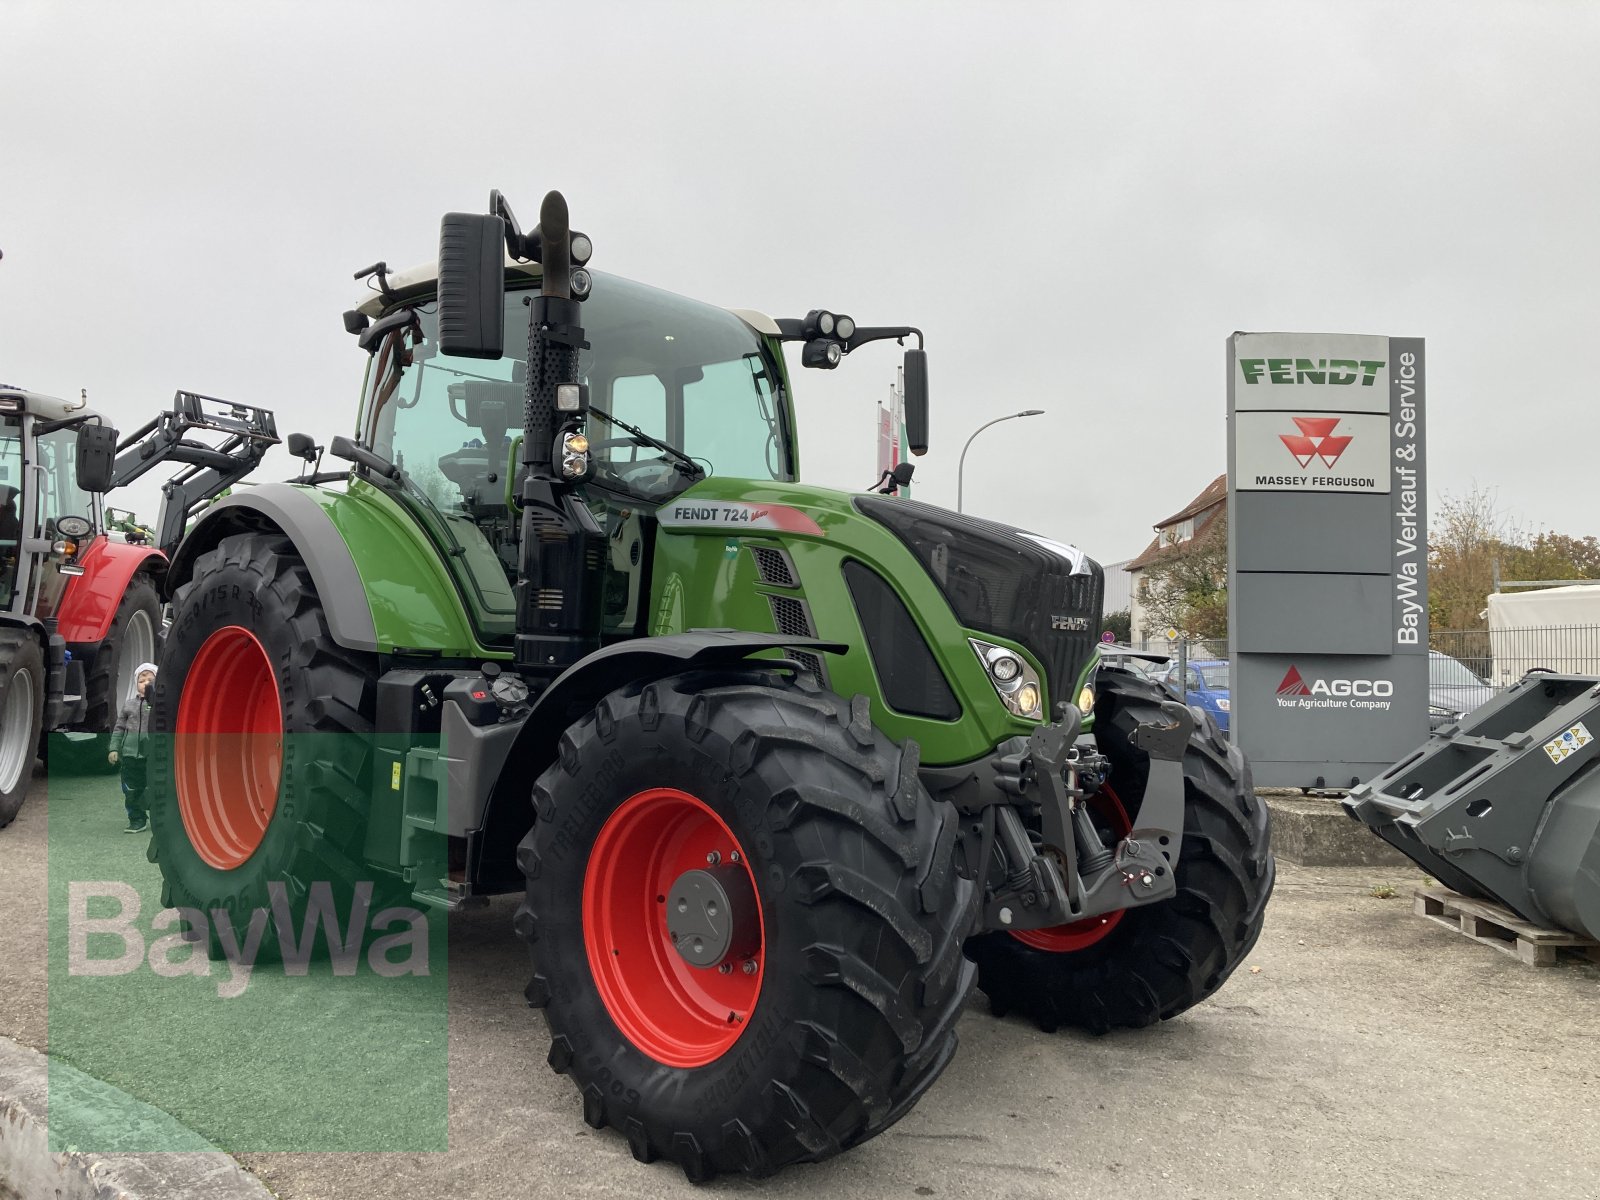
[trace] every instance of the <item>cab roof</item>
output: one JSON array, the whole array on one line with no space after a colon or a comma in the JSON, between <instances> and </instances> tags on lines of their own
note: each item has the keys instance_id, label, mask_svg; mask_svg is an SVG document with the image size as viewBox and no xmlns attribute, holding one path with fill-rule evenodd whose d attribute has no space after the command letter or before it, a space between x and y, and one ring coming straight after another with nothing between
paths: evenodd
<instances>
[{"instance_id":1,"label":"cab roof","mask_svg":"<svg viewBox=\"0 0 1600 1200\"><path fill-rule=\"evenodd\" d=\"M389 291L402 301L433 290L437 282L438 273L436 261L430 261L387 274ZM758 333L767 336L780 336L780 331L775 321L768 315L755 310L729 309L732 314L738 317ZM508 283L538 281L542 276L540 264L520 261L508 257L504 260ZM388 305L383 295L373 289L357 304L357 311L371 317L377 317Z\"/></svg>"},{"instance_id":2,"label":"cab roof","mask_svg":"<svg viewBox=\"0 0 1600 1200\"><path fill-rule=\"evenodd\" d=\"M70 401L6 384L0 384L0 397L21 399L23 403L22 411L45 420L58 420L66 417L89 416L100 416L98 412L88 407L84 400Z\"/></svg>"}]
</instances>

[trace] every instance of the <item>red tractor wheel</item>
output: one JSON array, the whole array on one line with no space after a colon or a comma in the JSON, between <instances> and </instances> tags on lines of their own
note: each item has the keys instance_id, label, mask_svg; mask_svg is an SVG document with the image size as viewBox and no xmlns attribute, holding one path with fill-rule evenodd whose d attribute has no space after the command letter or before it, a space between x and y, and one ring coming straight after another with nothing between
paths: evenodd
<instances>
[{"instance_id":1,"label":"red tractor wheel","mask_svg":"<svg viewBox=\"0 0 1600 1200\"><path fill-rule=\"evenodd\" d=\"M583 924L588 962L606 1012L626 1037L656 1060L677 1067L701 1067L717 1059L737 1041L759 997L764 965L762 918L747 854L727 823L705 803L676 788L654 788L631 795L608 818L592 848L583 888ZM727 970L696 969L696 956L709 964L725 963Z\"/></svg>"},{"instance_id":2,"label":"red tractor wheel","mask_svg":"<svg viewBox=\"0 0 1600 1200\"><path fill-rule=\"evenodd\" d=\"M255 913L270 912L259 954L277 955L277 908L286 904L296 937L306 926L307 907L316 896L330 900L340 929L350 926L357 902L379 911L399 889L398 881L366 867L364 852L370 784L376 661L334 642L309 571L287 538L266 532L231 535L196 560L192 577L173 597L174 618L153 699L150 769L151 856L163 873L162 905L227 912L242 947Z\"/></svg>"},{"instance_id":3,"label":"red tractor wheel","mask_svg":"<svg viewBox=\"0 0 1600 1200\"><path fill-rule=\"evenodd\" d=\"M518 854L528 888L515 925L531 947L535 973L526 996L545 1011L552 1038L549 1063L578 1083L587 1122L621 1129L638 1159L671 1158L696 1182L723 1172L769 1173L790 1162L822 1159L878 1134L911 1108L955 1052L954 1027L973 978L960 946L974 916L976 886L955 871L956 810L929 797L917 776L915 750L903 751L874 730L864 698L853 705L806 682L753 672L746 676L686 674L614 692L563 735L559 758L534 785L535 821Z\"/></svg>"},{"instance_id":4,"label":"red tractor wheel","mask_svg":"<svg viewBox=\"0 0 1600 1200\"><path fill-rule=\"evenodd\" d=\"M226 625L208 635L189 665L187 682L179 697L174 742L174 779L181 823L197 855L210 866L227 871L242 865L259 848L277 806L283 753L283 723L280 697L268 651L253 633L239 625Z\"/></svg>"}]
</instances>

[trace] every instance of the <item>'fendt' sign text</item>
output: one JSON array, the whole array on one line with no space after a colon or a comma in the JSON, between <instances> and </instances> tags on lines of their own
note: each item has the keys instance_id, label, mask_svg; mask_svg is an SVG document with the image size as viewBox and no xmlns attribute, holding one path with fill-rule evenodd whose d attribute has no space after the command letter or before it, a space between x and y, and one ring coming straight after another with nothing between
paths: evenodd
<instances>
[{"instance_id":1,"label":"'fendt' sign text","mask_svg":"<svg viewBox=\"0 0 1600 1200\"><path fill-rule=\"evenodd\" d=\"M1245 384L1254 385L1264 380L1274 384L1350 385L1372 386L1387 364L1383 361L1318 358L1259 358L1238 360Z\"/></svg>"}]
</instances>

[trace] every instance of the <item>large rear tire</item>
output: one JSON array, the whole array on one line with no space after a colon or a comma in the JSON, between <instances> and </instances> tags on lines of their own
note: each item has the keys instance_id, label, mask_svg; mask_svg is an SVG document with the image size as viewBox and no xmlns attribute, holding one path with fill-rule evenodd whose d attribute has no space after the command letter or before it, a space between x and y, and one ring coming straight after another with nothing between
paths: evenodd
<instances>
[{"instance_id":1,"label":"large rear tire","mask_svg":"<svg viewBox=\"0 0 1600 1200\"><path fill-rule=\"evenodd\" d=\"M997 1016L1016 1010L1049 1032L1064 1024L1102 1033L1118 1027L1141 1027L1178 1015L1215 992L1251 951L1260 933L1275 874L1266 805L1255 796L1249 766L1208 718L1198 722L1184 759L1185 811L1182 850L1176 872L1177 895L1167 902L1127 910L1093 929L1076 926L1026 934L992 933L971 940L967 952L979 965L979 983ZM1159 685L1126 671L1103 667L1098 676L1095 732L1099 750L1111 760L1113 799L1095 814L1116 832L1126 833L1126 817L1137 812L1148 774L1148 757L1133 745L1133 732L1140 723L1165 723L1160 706L1169 696Z\"/></svg>"},{"instance_id":2,"label":"large rear tire","mask_svg":"<svg viewBox=\"0 0 1600 1200\"><path fill-rule=\"evenodd\" d=\"M956 1050L955 1024L973 979L960 947L974 915L975 885L955 870L956 812L929 797L918 778L916 746L897 748L872 726L865 697L851 702L780 676L688 674L615 691L562 736L559 758L534 785L535 823L518 852L528 889L515 926L531 947L535 971L526 996L545 1012L552 1039L549 1062L579 1086L587 1123L621 1130L638 1160L671 1159L695 1182L726 1172L767 1174L791 1162L820 1160L872 1137L903 1116L939 1074ZM722 873L737 934L722 962L696 966L674 946L669 920L685 878L708 868Z\"/></svg>"},{"instance_id":3,"label":"large rear tire","mask_svg":"<svg viewBox=\"0 0 1600 1200\"><path fill-rule=\"evenodd\" d=\"M162 905L226 911L241 948L254 914L274 908L271 884L278 884L298 937L314 895L329 897L343 929L362 883L386 894L395 884L366 867L363 856L369 799L376 669L375 657L340 647L332 638L310 573L287 537L264 533L234 534L197 559L193 576L175 595L165 663L154 688L150 769L151 859L162 869ZM275 920L267 917L260 955L280 955ZM381 908L386 896L372 895L368 911ZM327 948L319 929L313 951ZM223 953L213 934L212 954Z\"/></svg>"},{"instance_id":4,"label":"large rear tire","mask_svg":"<svg viewBox=\"0 0 1600 1200\"><path fill-rule=\"evenodd\" d=\"M38 639L27 629L0 628L0 829L11 824L24 802L31 779L39 745L45 694L45 671Z\"/></svg>"},{"instance_id":5,"label":"large rear tire","mask_svg":"<svg viewBox=\"0 0 1600 1200\"><path fill-rule=\"evenodd\" d=\"M160 625L160 599L148 574L135 575L125 590L105 639L101 642L85 682L86 712L81 731L54 734L48 739L52 771L105 774L116 769L108 760L111 732L123 708L135 695L135 672L140 663L157 661Z\"/></svg>"}]
</instances>

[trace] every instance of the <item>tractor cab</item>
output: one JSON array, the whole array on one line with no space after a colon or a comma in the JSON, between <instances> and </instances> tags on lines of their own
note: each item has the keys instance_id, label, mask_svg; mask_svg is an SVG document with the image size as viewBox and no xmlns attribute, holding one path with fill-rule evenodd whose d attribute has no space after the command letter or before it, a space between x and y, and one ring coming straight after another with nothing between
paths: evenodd
<instances>
[{"instance_id":1,"label":"tractor cab","mask_svg":"<svg viewBox=\"0 0 1600 1200\"><path fill-rule=\"evenodd\" d=\"M101 420L83 402L73 403L16 388L0 386L0 612L46 620L57 614L70 578L83 574L79 559L103 521L98 497L79 486L76 471L76 451L79 423Z\"/></svg>"},{"instance_id":2,"label":"tractor cab","mask_svg":"<svg viewBox=\"0 0 1600 1200\"><path fill-rule=\"evenodd\" d=\"M606 541L602 629L607 640L644 634L648 578L659 506L711 475L770 483L795 481L799 467L794 424L777 324L757 313L729 311L626 279L597 273L584 310L588 346L579 352L579 373L590 394L587 419L582 428L588 465L583 495ZM491 641L509 641L515 631L520 510L516 493L526 382L527 301L538 287L538 264L508 264L503 323L504 357L490 360L454 355L440 348L438 305L430 302L437 275L431 267L390 277L388 286L410 316L373 341L359 427L363 444L396 468L402 485L394 493L433 538L473 607L475 622ZM380 315L383 301L373 300L365 312Z\"/></svg>"}]
</instances>

